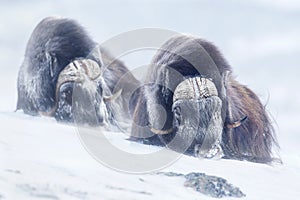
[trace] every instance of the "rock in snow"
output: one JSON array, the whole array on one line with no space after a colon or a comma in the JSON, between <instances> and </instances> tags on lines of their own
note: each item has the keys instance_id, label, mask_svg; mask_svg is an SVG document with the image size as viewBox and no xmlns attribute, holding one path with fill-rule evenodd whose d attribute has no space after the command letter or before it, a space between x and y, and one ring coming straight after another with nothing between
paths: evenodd
<instances>
[{"instance_id":1,"label":"rock in snow","mask_svg":"<svg viewBox=\"0 0 300 200\"><path fill-rule=\"evenodd\" d=\"M185 187L189 187L193 188L197 191L204 194L209 196L218 198L227 197L242 197L246 196L239 188L234 186L227 182L227 180L223 178L214 176L209 176L203 173L200 173L192 172L185 175L184 174L169 172L162 172L158 174L162 174L168 176L175 176L183 177L186 179L184 185Z\"/></svg>"}]
</instances>

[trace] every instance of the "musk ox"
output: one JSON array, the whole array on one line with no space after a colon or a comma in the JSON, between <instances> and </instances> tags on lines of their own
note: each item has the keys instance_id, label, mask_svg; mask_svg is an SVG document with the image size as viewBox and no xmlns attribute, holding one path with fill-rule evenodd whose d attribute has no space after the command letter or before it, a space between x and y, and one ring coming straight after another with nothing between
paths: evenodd
<instances>
[{"instance_id":1,"label":"musk ox","mask_svg":"<svg viewBox=\"0 0 300 200\"><path fill-rule=\"evenodd\" d=\"M264 163L272 161L272 147L277 145L273 128L265 108L255 93L246 86L239 83L232 74L232 69L220 52L212 43L192 36L180 35L172 38L165 42L155 55L150 65L146 79L139 95L133 116L133 122L131 134L131 139L143 143L167 146L174 150L202 157L210 158L217 157L240 159Z\"/></svg>"},{"instance_id":2,"label":"musk ox","mask_svg":"<svg viewBox=\"0 0 300 200\"><path fill-rule=\"evenodd\" d=\"M118 60L114 59L107 51L94 42L81 25L72 19L68 19L55 17L49 17L44 19L37 25L32 34L27 45L24 60L20 68L18 76L18 93L17 110L21 109L27 114L53 116L59 121L85 123L92 125L111 124L115 124L119 120L129 118L129 101L127 97L131 95L131 91L140 84L131 74L124 64Z\"/></svg>"}]
</instances>

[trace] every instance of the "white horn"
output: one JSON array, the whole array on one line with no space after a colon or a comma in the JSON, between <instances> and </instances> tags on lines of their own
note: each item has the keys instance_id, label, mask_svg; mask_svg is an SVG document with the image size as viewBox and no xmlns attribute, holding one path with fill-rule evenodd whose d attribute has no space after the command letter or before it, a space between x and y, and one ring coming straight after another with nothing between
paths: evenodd
<instances>
[{"instance_id":1,"label":"white horn","mask_svg":"<svg viewBox=\"0 0 300 200\"><path fill-rule=\"evenodd\" d=\"M180 83L176 88L174 92L173 98L173 102L183 99L193 99L206 98L212 96L218 96L218 93L217 89L215 85L210 79L198 77L192 77L194 78L189 78Z\"/></svg>"},{"instance_id":2,"label":"white horn","mask_svg":"<svg viewBox=\"0 0 300 200\"><path fill-rule=\"evenodd\" d=\"M166 130L159 130L154 128L150 128L151 132L152 132L158 135L163 135L172 133L174 130L175 129L171 128Z\"/></svg>"},{"instance_id":3,"label":"white horn","mask_svg":"<svg viewBox=\"0 0 300 200\"><path fill-rule=\"evenodd\" d=\"M78 65L84 69L86 75L92 80L96 79L97 78L101 75L101 71L100 67L96 61L89 59L83 59L81 60L75 60L74 62L78 67Z\"/></svg>"},{"instance_id":4,"label":"white horn","mask_svg":"<svg viewBox=\"0 0 300 200\"><path fill-rule=\"evenodd\" d=\"M232 123L230 123L226 124L226 127L230 129L233 129L238 127L242 125L243 123L244 122L245 122L248 117L246 116L243 117L243 118L239 120Z\"/></svg>"},{"instance_id":5,"label":"white horn","mask_svg":"<svg viewBox=\"0 0 300 200\"><path fill-rule=\"evenodd\" d=\"M103 96L104 103L105 102L110 102L116 99L121 95L122 91L122 89L119 90L119 91L110 96Z\"/></svg>"}]
</instances>

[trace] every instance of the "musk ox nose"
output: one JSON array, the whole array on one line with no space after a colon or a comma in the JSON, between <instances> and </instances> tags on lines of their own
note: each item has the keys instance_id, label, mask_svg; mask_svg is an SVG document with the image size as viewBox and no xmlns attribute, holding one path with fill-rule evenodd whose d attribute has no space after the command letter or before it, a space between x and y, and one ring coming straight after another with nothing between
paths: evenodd
<instances>
[{"instance_id":1,"label":"musk ox nose","mask_svg":"<svg viewBox=\"0 0 300 200\"><path fill-rule=\"evenodd\" d=\"M188 151L195 151L196 155L202 157L214 157L219 151L223 127L223 121L221 116L222 104L222 100L218 97L218 93L214 83L210 79L199 77L192 78L189 78L179 84L174 91L172 111L173 111L173 124L176 130L176 134L179 134L183 141L190 145ZM219 149L218 152L214 149Z\"/></svg>"}]
</instances>

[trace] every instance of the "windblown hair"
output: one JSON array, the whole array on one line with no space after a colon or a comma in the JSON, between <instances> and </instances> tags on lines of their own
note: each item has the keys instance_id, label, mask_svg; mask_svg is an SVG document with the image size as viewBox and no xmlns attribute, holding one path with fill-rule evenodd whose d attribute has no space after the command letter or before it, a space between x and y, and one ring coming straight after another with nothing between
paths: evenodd
<instances>
[{"instance_id":1,"label":"windblown hair","mask_svg":"<svg viewBox=\"0 0 300 200\"><path fill-rule=\"evenodd\" d=\"M279 146L277 142L272 124L265 108L255 93L246 86L241 84L234 79L232 69L216 46L209 42L202 39L184 35L180 35L172 38L165 42L155 55L150 66L145 82L145 86L142 88L134 111L131 138L146 144L163 145L174 138L176 132L173 121L173 92L179 83L190 77L207 77L212 79L218 91L219 97L222 101L222 111L221 115L224 124L221 139L221 146L224 154L224 158L228 158L265 163L272 161L272 148ZM161 113L154 107L150 106L154 104L159 104L167 113ZM190 154L198 141L194 141L186 153ZM174 69L177 73L171 73Z\"/></svg>"},{"instance_id":2,"label":"windblown hair","mask_svg":"<svg viewBox=\"0 0 300 200\"><path fill-rule=\"evenodd\" d=\"M258 162L268 162L272 161L272 148L275 144L276 148L279 146L276 140L273 126L266 110L256 94L246 86L239 83L230 75L229 75L226 88L227 94L227 111L225 124L229 124L238 119L247 118L239 127L225 127L223 135L223 147L226 156L230 158L243 159Z\"/></svg>"}]
</instances>

